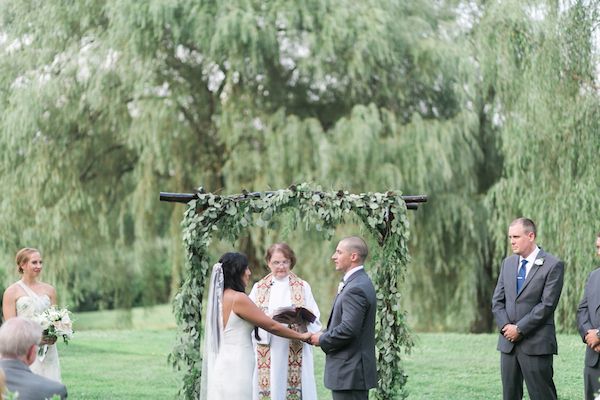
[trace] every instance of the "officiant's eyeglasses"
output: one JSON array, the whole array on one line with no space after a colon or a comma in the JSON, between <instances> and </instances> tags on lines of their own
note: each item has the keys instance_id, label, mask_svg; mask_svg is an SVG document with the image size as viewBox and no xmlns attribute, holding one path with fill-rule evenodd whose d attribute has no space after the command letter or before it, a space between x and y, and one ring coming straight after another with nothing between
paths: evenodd
<instances>
[{"instance_id":1,"label":"officiant's eyeglasses","mask_svg":"<svg viewBox=\"0 0 600 400\"><path fill-rule=\"evenodd\" d=\"M276 267L281 266L287 266L291 265L291 261L287 260L283 261L272 261L271 264Z\"/></svg>"}]
</instances>

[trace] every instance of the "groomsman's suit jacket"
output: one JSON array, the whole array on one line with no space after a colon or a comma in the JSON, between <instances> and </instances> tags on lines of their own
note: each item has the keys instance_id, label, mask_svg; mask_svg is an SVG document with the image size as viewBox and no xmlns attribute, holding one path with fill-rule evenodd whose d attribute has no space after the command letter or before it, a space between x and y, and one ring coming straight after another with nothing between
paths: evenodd
<instances>
[{"instance_id":1,"label":"groomsman's suit jacket","mask_svg":"<svg viewBox=\"0 0 600 400\"><path fill-rule=\"evenodd\" d=\"M375 332L376 294L372 283L365 270L359 270L351 275L343 288L334 301L333 309L330 316L327 329L320 337L320 346L326 354L326 358L324 378L325 387L332 390L367 390L377 385L377 379L375 351Z\"/></svg>"},{"instance_id":2,"label":"groomsman's suit jacket","mask_svg":"<svg viewBox=\"0 0 600 400\"><path fill-rule=\"evenodd\" d=\"M581 336L584 341L588 330L600 328L600 267L590 273L585 288L584 295L578 307L577 320L578 329ZM599 353L586 346L585 362L588 367L598 367Z\"/></svg>"},{"instance_id":3,"label":"groomsman's suit jacket","mask_svg":"<svg viewBox=\"0 0 600 400\"><path fill-rule=\"evenodd\" d=\"M544 355L557 354L557 344L555 332L554 313L558 303L563 286L564 272L564 263L540 248L536 260L543 260L542 266L534 264L528 274L519 295L516 290L516 279L519 266L519 255L508 256L503 262L497 285L493 295L492 304L492 309L497 325L500 330L507 324L516 324L522 333L522 339L515 343L509 341L500 333L497 349L504 353L510 353L516 345L524 353L530 355Z\"/></svg>"},{"instance_id":4,"label":"groomsman's suit jacket","mask_svg":"<svg viewBox=\"0 0 600 400\"><path fill-rule=\"evenodd\" d=\"M4 370L7 389L14 393L18 391L18 400L44 400L58 394L63 399L67 399L67 391L65 385L33 373L26 364L19 360L13 359L0 359L0 368Z\"/></svg>"}]
</instances>

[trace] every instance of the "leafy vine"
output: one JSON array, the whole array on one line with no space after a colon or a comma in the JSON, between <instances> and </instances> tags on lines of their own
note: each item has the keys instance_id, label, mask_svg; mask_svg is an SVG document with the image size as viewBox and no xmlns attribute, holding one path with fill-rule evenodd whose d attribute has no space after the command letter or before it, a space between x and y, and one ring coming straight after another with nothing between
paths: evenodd
<instances>
[{"instance_id":1,"label":"leafy vine","mask_svg":"<svg viewBox=\"0 0 600 400\"><path fill-rule=\"evenodd\" d=\"M323 234L324 238L329 239L333 236L336 227L351 213L355 213L378 242L381 247L371 253L375 254L370 270L377 293L378 306L376 326L376 345L379 379L375 399L402 398L406 376L400 363L402 351L412 348L412 342L405 318L400 306L399 284L409 257L407 247L409 230L406 205L399 191L353 194L345 191L325 192L304 182L286 189L269 192L223 196L201 191L196 195L197 199L190 201L183 220L183 237L187 253L186 278L174 301L174 307L179 329L178 342L170 356L173 366L184 369L182 397L189 400L198 398L202 360L201 349L202 301L209 269L208 247L213 237L234 242L248 226L256 226L268 228L273 215L289 210L294 224L303 223L307 229L313 229Z\"/></svg>"}]
</instances>

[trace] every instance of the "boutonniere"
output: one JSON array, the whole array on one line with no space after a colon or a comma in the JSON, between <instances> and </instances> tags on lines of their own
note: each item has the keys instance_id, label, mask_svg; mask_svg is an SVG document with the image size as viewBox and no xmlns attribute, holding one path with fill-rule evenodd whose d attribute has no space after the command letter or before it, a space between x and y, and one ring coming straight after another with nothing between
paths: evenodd
<instances>
[{"instance_id":1,"label":"boutonniere","mask_svg":"<svg viewBox=\"0 0 600 400\"><path fill-rule=\"evenodd\" d=\"M343 289L345 285L345 282L341 281L342 282L339 282L337 291L338 295Z\"/></svg>"},{"instance_id":2,"label":"boutonniere","mask_svg":"<svg viewBox=\"0 0 600 400\"><path fill-rule=\"evenodd\" d=\"M537 258L534 262L534 264L538 266L542 266L544 263L544 259L542 258L538 259Z\"/></svg>"}]
</instances>

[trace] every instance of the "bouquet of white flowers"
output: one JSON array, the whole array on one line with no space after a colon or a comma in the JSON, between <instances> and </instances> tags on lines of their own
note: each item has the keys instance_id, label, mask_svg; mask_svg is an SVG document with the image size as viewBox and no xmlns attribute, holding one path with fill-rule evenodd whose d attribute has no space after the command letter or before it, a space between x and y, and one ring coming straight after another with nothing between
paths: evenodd
<instances>
[{"instance_id":1,"label":"bouquet of white flowers","mask_svg":"<svg viewBox=\"0 0 600 400\"><path fill-rule=\"evenodd\" d=\"M57 339L58 337L62 337L64 342L68 345L68 341L73 337L74 332L72 328L72 322L70 317L70 313L67 308L58 309L53 305L40 314L36 315L34 318L42 327L44 337ZM40 347L39 354L41 356L45 355L48 347L45 345Z\"/></svg>"}]
</instances>

